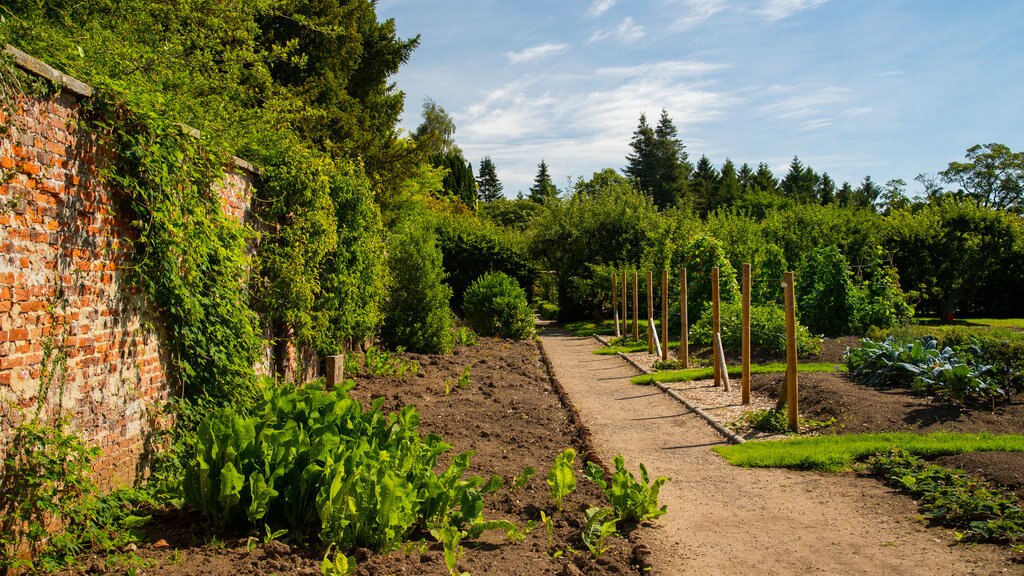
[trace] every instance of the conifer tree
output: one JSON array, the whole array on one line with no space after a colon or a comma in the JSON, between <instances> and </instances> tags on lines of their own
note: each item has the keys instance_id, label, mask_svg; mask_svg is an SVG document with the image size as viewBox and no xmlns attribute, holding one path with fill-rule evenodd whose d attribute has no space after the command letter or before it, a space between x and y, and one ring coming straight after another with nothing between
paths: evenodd
<instances>
[{"instance_id":1,"label":"conifer tree","mask_svg":"<svg viewBox=\"0 0 1024 576\"><path fill-rule=\"evenodd\" d=\"M819 181L817 189L817 196L821 205L830 205L836 202L836 187L835 183L827 173L823 173Z\"/></svg>"},{"instance_id":2,"label":"conifer tree","mask_svg":"<svg viewBox=\"0 0 1024 576\"><path fill-rule=\"evenodd\" d=\"M711 210L731 206L739 200L742 194L739 179L733 162L727 158L723 165L717 182L716 189L711 206L708 208Z\"/></svg>"},{"instance_id":3,"label":"conifer tree","mask_svg":"<svg viewBox=\"0 0 1024 576\"><path fill-rule=\"evenodd\" d=\"M529 199L535 203L544 204L558 197L558 191L551 179L546 163L543 159L538 167L538 173L534 180L534 184L529 190Z\"/></svg>"},{"instance_id":4,"label":"conifer tree","mask_svg":"<svg viewBox=\"0 0 1024 576\"><path fill-rule=\"evenodd\" d=\"M702 214L706 214L714 208L714 198L718 188L719 174L706 155L702 155L696 165L689 183L689 187L697 210Z\"/></svg>"},{"instance_id":5,"label":"conifer tree","mask_svg":"<svg viewBox=\"0 0 1024 576\"><path fill-rule=\"evenodd\" d=\"M661 209L677 204L686 194L687 178L690 168L684 146L678 137L676 127L666 111L662 110L657 127L653 128L648 124L645 114L641 114L640 120L631 142L632 152L627 157L627 165L623 173L636 183L637 188L653 199L654 203Z\"/></svg>"},{"instance_id":6,"label":"conifer tree","mask_svg":"<svg viewBox=\"0 0 1024 576\"><path fill-rule=\"evenodd\" d=\"M779 193L778 182L771 169L765 162L759 164L752 183L754 191L759 191L771 194L775 194Z\"/></svg>"},{"instance_id":7,"label":"conifer tree","mask_svg":"<svg viewBox=\"0 0 1024 576\"><path fill-rule=\"evenodd\" d=\"M478 188L478 197L481 202L489 203L503 197L503 186L498 178L495 166L490 157L488 156L482 159L479 166L479 173L476 180Z\"/></svg>"}]
</instances>

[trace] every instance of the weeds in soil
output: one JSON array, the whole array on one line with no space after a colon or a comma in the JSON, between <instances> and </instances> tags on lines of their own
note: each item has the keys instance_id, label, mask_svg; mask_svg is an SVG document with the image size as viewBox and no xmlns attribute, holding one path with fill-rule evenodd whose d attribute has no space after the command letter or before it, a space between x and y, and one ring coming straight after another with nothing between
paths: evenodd
<instances>
[{"instance_id":1,"label":"weeds in soil","mask_svg":"<svg viewBox=\"0 0 1024 576\"><path fill-rule=\"evenodd\" d=\"M787 410L783 409L763 409L743 412L741 416L736 420L726 425L733 429L751 428L758 431L775 434L783 434L790 433ZM802 418L798 419L801 432L809 432L826 428L836 423L835 417L822 421Z\"/></svg>"},{"instance_id":2,"label":"weeds in soil","mask_svg":"<svg viewBox=\"0 0 1024 576\"><path fill-rule=\"evenodd\" d=\"M476 345L477 341L477 334L471 329L462 325L455 332L455 345L462 346L471 347Z\"/></svg>"},{"instance_id":3,"label":"weeds in soil","mask_svg":"<svg viewBox=\"0 0 1024 576\"><path fill-rule=\"evenodd\" d=\"M943 432L937 432L926 435L908 433L890 433L812 436L771 441L749 442L739 445L716 447L716 451L734 465L749 467L784 468L825 471L838 471L847 469L855 462L896 447L916 456L931 457L978 451L1001 451L1024 452L1024 435L996 435L985 433L974 434Z\"/></svg>"},{"instance_id":4,"label":"weeds in soil","mask_svg":"<svg viewBox=\"0 0 1024 576\"><path fill-rule=\"evenodd\" d=\"M456 386L460 389L466 389L471 383L471 366L466 366L454 384ZM444 393L447 397L451 392L453 388L453 380L449 378L444 381Z\"/></svg>"},{"instance_id":5,"label":"weeds in soil","mask_svg":"<svg viewBox=\"0 0 1024 576\"><path fill-rule=\"evenodd\" d=\"M417 362L404 360L400 356L404 350L400 347L393 353L372 346L365 353L363 357L363 368L366 373L374 377L395 376L401 379L410 373L414 374L420 370Z\"/></svg>"},{"instance_id":6,"label":"weeds in soil","mask_svg":"<svg viewBox=\"0 0 1024 576\"><path fill-rule=\"evenodd\" d=\"M525 486L534 475L536 472L535 468L531 466L526 466L521 473L513 477L509 487L509 492L514 493Z\"/></svg>"},{"instance_id":7,"label":"weeds in soil","mask_svg":"<svg viewBox=\"0 0 1024 576\"><path fill-rule=\"evenodd\" d=\"M1016 544L1024 540L1024 504L1014 495L1001 493L986 482L971 477L958 470L951 470L927 463L901 449L896 448L870 458L868 465L873 472L882 476L886 482L912 495L924 511L925 518L955 529L958 540L993 542Z\"/></svg>"}]
</instances>

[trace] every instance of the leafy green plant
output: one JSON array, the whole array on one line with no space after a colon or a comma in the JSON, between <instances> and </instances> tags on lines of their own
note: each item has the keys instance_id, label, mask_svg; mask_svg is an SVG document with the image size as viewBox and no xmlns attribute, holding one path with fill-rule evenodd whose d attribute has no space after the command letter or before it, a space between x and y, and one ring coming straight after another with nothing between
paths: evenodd
<instances>
[{"instance_id":1,"label":"leafy green plant","mask_svg":"<svg viewBox=\"0 0 1024 576\"><path fill-rule=\"evenodd\" d=\"M417 362L401 358L401 354L404 350L400 347L393 353L376 347L369 347L363 357L363 368L368 375L377 377L394 375L401 379L408 374L418 372L420 367Z\"/></svg>"},{"instance_id":2,"label":"leafy green plant","mask_svg":"<svg viewBox=\"0 0 1024 576\"><path fill-rule=\"evenodd\" d=\"M355 573L357 567L355 557L347 556L340 551L332 553L334 549L334 544L329 545L321 564L321 573L325 576L350 576Z\"/></svg>"},{"instance_id":3,"label":"leafy green plant","mask_svg":"<svg viewBox=\"0 0 1024 576\"><path fill-rule=\"evenodd\" d=\"M460 326L455 332L455 345L471 347L476 345L477 341L477 336L473 330L465 326Z\"/></svg>"},{"instance_id":4,"label":"leafy green plant","mask_svg":"<svg viewBox=\"0 0 1024 576\"><path fill-rule=\"evenodd\" d=\"M461 389L467 388L471 383L471 366L466 366L460 374L457 383L458 387Z\"/></svg>"},{"instance_id":5,"label":"leafy green plant","mask_svg":"<svg viewBox=\"0 0 1024 576\"><path fill-rule=\"evenodd\" d=\"M436 529L432 529L431 533L437 541L442 543L445 564L451 576L468 576L468 573L459 573L457 570L457 565L464 551L460 543L463 538L467 536L467 532L452 526L448 525Z\"/></svg>"},{"instance_id":6,"label":"leafy green plant","mask_svg":"<svg viewBox=\"0 0 1024 576\"><path fill-rule=\"evenodd\" d=\"M514 279L501 272L488 272L476 279L466 291L463 306L466 323L478 333L485 336L497 336L520 340L531 337L534 333L533 313L529 306L525 292Z\"/></svg>"},{"instance_id":7,"label":"leafy green plant","mask_svg":"<svg viewBox=\"0 0 1024 576\"><path fill-rule=\"evenodd\" d=\"M777 306L751 306L751 344L772 353L785 354L785 314L783 309ZM720 307L720 315L723 344L726 349L737 350L741 349L742 325L742 305L736 302L723 302ZM708 346L712 345L713 337L712 327L713 323L711 307L706 307L690 332L691 343ZM802 356L813 356L819 352L822 340L820 336L813 335L805 325L797 324L797 353Z\"/></svg>"},{"instance_id":8,"label":"leafy green plant","mask_svg":"<svg viewBox=\"0 0 1024 576\"><path fill-rule=\"evenodd\" d=\"M639 522L659 517L667 512L667 505L658 506L658 498L661 487L670 479L661 475L651 483L645 464L640 463L641 480L637 481L634 475L624 468L624 458L617 454L613 460L615 469L610 479L606 480L604 469L592 462L588 462L585 471L586 476L602 488L610 504L614 507L617 517L622 520Z\"/></svg>"},{"instance_id":9,"label":"leafy green plant","mask_svg":"<svg viewBox=\"0 0 1024 576\"><path fill-rule=\"evenodd\" d=\"M747 426L756 430L769 433L790 433L786 409L760 409L758 410L745 412L735 421L727 425L733 428L741 428ZM834 417L823 421L799 418L799 426L802 432L807 432L831 426L837 421Z\"/></svg>"},{"instance_id":10,"label":"leafy green plant","mask_svg":"<svg viewBox=\"0 0 1024 576\"><path fill-rule=\"evenodd\" d=\"M576 479L573 465L576 455L575 449L567 448L555 458L546 480L550 488L550 498L555 505L557 510L561 510L562 503L565 497L572 493L576 487Z\"/></svg>"},{"instance_id":11,"label":"leafy green plant","mask_svg":"<svg viewBox=\"0 0 1024 576\"><path fill-rule=\"evenodd\" d=\"M605 545L608 538L616 534L616 524L618 520L615 516L615 509L608 507L591 507L586 510L584 515L585 519L584 527L581 536L582 540L595 559L600 558L610 547Z\"/></svg>"},{"instance_id":12,"label":"leafy green plant","mask_svg":"<svg viewBox=\"0 0 1024 576\"><path fill-rule=\"evenodd\" d=\"M513 477L509 490L511 492L515 492L524 487L535 474L536 472L535 468L531 466L526 466L520 473Z\"/></svg>"},{"instance_id":13,"label":"leafy green plant","mask_svg":"<svg viewBox=\"0 0 1024 576\"><path fill-rule=\"evenodd\" d=\"M987 483L968 476L964 473L929 464L897 447L885 453L878 454L868 461L870 469L883 477L885 481L914 496L924 511L926 518L956 529L958 540L1017 543L1024 541L1024 504L1014 495L1000 493Z\"/></svg>"}]
</instances>

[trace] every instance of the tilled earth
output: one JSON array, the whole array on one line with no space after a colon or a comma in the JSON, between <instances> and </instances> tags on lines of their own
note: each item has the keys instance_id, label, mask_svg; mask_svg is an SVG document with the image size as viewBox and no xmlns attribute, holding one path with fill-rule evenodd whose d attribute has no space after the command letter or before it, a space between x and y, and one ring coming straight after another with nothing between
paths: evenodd
<instances>
[{"instance_id":1,"label":"tilled earth","mask_svg":"<svg viewBox=\"0 0 1024 576\"><path fill-rule=\"evenodd\" d=\"M421 433L435 432L454 448L450 454L473 451L471 474L487 477L496 474L506 479L506 486L485 497L484 518L507 519L521 527L534 520L538 524L521 542L510 543L502 533L487 533L477 542L462 542L465 550L457 569L475 575L593 574L649 574L649 550L642 541L650 526L619 526L626 537L610 539L611 549L595 560L579 538L588 506L608 505L599 488L583 477L582 468L589 450L585 433L550 379L537 344L479 337L475 347L460 347L449 356L402 355L420 365L420 371L403 377L359 377L352 395L367 404L374 398L385 397L384 410L392 411L413 403L422 414ZM324 551L316 542L301 546L287 540L247 547L249 534L213 537L197 515L175 510L157 517L146 530L147 536L132 553L145 561L136 573L177 575L194 574L319 574ZM426 533L400 550L380 555L366 550L354 550L360 575L411 574L448 575L441 547ZM580 453L576 460L578 486L557 511L551 503L545 477L556 455L570 447ZM84 560L79 573L124 573L128 565L98 558ZM537 474L522 488L512 492L510 480L530 465ZM553 519L550 535L540 520L542 511ZM460 388L459 377L469 368L469 385Z\"/></svg>"}]
</instances>

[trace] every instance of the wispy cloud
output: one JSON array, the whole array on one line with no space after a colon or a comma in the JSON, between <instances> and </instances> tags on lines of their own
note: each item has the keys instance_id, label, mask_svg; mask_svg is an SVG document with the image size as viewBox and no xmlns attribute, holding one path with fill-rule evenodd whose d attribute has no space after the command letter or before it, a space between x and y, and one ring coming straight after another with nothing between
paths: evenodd
<instances>
[{"instance_id":1,"label":"wispy cloud","mask_svg":"<svg viewBox=\"0 0 1024 576\"><path fill-rule=\"evenodd\" d=\"M603 40L612 37L625 44L631 44L636 42L643 38L646 34L645 29L642 25L637 24L632 17L627 17L613 30L597 30L591 37L589 41L591 43Z\"/></svg>"},{"instance_id":2,"label":"wispy cloud","mask_svg":"<svg viewBox=\"0 0 1024 576\"><path fill-rule=\"evenodd\" d=\"M617 0L593 0L587 12L588 15L592 17L596 17L601 15L613 7L617 2Z\"/></svg>"},{"instance_id":3,"label":"wispy cloud","mask_svg":"<svg viewBox=\"0 0 1024 576\"><path fill-rule=\"evenodd\" d=\"M545 57L565 51L569 48L569 44L559 43L550 43L528 48L517 52L511 51L502 53L513 64L529 61Z\"/></svg>"},{"instance_id":4,"label":"wispy cloud","mask_svg":"<svg viewBox=\"0 0 1024 576\"><path fill-rule=\"evenodd\" d=\"M786 18L798 12L814 8L825 3L828 0L769 0L766 4L755 12L770 20L774 21Z\"/></svg>"},{"instance_id":5,"label":"wispy cloud","mask_svg":"<svg viewBox=\"0 0 1024 576\"><path fill-rule=\"evenodd\" d=\"M720 64L690 60L675 60L649 63L626 67L613 67L597 69L596 75L600 76L630 78L636 77L657 78L675 78L685 76L692 76L705 74L723 69L728 66Z\"/></svg>"},{"instance_id":6,"label":"wispy cloud","mask_svg":"<svg viewBox=\"0 0 1024 576\"><path fill-rule=\"evenodd\" d=\"M724 0L687 0L683 3L686 8L686 12L672 23L671 29L676 31L689 29L709 19L726 8L726 4Z\"/></svg>"}]
</instances>

